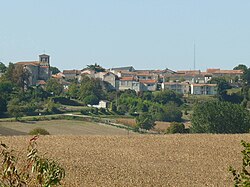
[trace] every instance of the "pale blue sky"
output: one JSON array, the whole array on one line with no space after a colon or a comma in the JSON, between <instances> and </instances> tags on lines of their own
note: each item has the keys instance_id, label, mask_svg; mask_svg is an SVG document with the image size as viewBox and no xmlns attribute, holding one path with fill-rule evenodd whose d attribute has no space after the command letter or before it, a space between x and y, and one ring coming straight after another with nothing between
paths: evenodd
<instances>
[{"instance_id":1,"label":"pale blue sky","mask_svg":"<svg viewBox=\"0 0 250 187\"><path fill-rule=\"evenodd\" d=\"M0 60L4 63L29 60L37 60L39 55L45 50L51 57L51 65L64 69L80 69L89 64L97 63L107 68L114 67L132 65L137 69L162 69L167 67L174 70L187 69L193 69L193 44L196 40L196 69L216 68L231 69L240 63L250 66L250 0L244 0L21 0L2 1L0 8Z\"/></svg>"}]
</instances>

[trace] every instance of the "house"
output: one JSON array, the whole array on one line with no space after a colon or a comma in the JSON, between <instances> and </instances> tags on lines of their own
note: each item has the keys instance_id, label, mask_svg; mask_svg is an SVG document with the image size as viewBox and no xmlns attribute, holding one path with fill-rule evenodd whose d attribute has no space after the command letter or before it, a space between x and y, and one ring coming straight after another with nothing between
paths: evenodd
<instances>
[{"instance_id":1,"label":"house","mask_svg":"<svg viewBox=\"0 0 250 187\"><path fill-rule=\"evenodd\" d=\"M234 81L237 76L240 80L241 79L244 73L243 70L228 70L212 69L207 69L207 73L209 73L213 76L211 77L225 77L230 80L228 81L232 83L233 81L234 83Z\"/></svg>"},{"instance_id":2,"label":"house","mask_svg":"<svg viewBox=\"0 0 250 187\"><path fill-rule=\"evenodd\" d=\"M158 84L157 80L148 79L146 80L139 80L139 84L140 82L143 86L142 85L142 90L140 91L156 91L157 89L157 84Z\"/></svg>"},{"instance_id":3,"label":"house","mask_svg":"<svg viewBox=\"0 0 250 187\"><path fill-rule=\"evenodd\" d=\"M198 95L216 95L217 93L217 84L191 84L191 94Z\"/></svg>"},{"instance_id":4,"label":"house","mask_svg":"<svg viewBox=\"0 0 250 187\"><path fill-rule=\"evenodd\" d=\"M109 107L109 101L104 100L100 100L98 105L87 105L90 107L101 108L105 108L105 109Z\"/></svg>"},{"instance_id":5,"label":"house","mask_svg":"<svg viewBox=\"0 0 250 187\"><path fill-rule=\"evenodd\" d=\"M63 74L66 80L74 80L79 78L77 77L81 75L81 71L80 70L76 70L75 69L71 70L63 70Z\"/></svg>"},{"instance_id":6,"label":"house","mask_svg":"<svg viewBox=\"0 0 250 187\"><path fill-rule=\"evenodd\" d=\"M175 82L166 82L162 83L162 90L172 90L178 93L183 94L189 94L190 92L190 84L186 82L181 83Z\"/></svg>"},{"instance_id":7,"label":"house","mask_svg":"<svg viewBox=\"0 0 250 187\"><path fill-rule=\"evenodd\" d=\"M111 68L111 70L110 71L114 73L115 72L132 72L136 70L132 67L134 66L126 66L128 67L123 67Z\"/></svg>"},{"instance_id":8,"label":"house","mask_svg":"<svg viewBox=\"0 0 250 187\"><path fill-rule=\"evenodd\" d=\"M111 72L99 72L95 74L95 78L97 78L108 83L109 83L109 89L114 90L118 90L118 84L117 79L118 81L118 76Z\"/></svg>"},{"instance_id":9,"label":"house","mask_svg":"<svg viewBox=\"0 0 250 187\"><path fill-rule=\"evenodd\" d=\"M45 54L41 54L43 55L39 55L39 61L30 61L20 62L16 62L15 65L20 65L27 70L30 74L29 81L29 85L36 85L42 80L46 82L51 76L50 65L50 56Z\"/></svg>"},{"instance_id":10,"label":"house","mask_svg":"<svg viewBox=\"0 0 250 187\"><path fill-rule=\"evenodd\" d=\"M138 92L143 90L143 84L139 82L139 81L134 78L136 77L122 77L124 78L120 78L118 82L118 89L121 90L129 90L127 89L136 90L134 91Z\"/></svg>"}]
</instances>

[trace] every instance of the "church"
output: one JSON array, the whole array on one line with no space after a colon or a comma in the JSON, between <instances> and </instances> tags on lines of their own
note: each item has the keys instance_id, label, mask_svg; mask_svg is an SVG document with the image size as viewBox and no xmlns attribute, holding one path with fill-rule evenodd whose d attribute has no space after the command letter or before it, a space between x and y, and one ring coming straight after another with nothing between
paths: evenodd
<instances>
[{"instance_id":1,"label":"church","mask_svg":"<svg viewBox=\"0 0 250 187\"><path fill-rule=\"evenodd\" d=\"M39 61L38 61L18 62L14 64L19 65L21 65L27 70L30 72L29 85L31 86L45 84L46 81L51 77L50 64L50 56L46 54L41 54L43 55L39 55Z\"/></svg>"}]
</instances>

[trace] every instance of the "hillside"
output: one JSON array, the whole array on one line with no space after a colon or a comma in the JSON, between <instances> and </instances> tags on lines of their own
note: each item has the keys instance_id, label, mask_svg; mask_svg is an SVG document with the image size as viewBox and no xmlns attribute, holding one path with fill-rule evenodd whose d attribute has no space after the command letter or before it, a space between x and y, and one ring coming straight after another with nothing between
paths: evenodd
<instances>
[{"instance_id":1,"label":"hillside","mask_svg":"<svg viewBox=\"0 0 250 187\"><path fill-rule=\"evenodd\" d=\"M232 186L232 178L228 171L229 165L240 166L241 162L241 152L240 139L250 141L249 135L182 135L150 136L146 135L134 136L47 136L39 138L38 143L41 152L47 152L49 156L57 159L65 166L67 174L64 182L64 186L200 186ZM30 137L28 136L18 136L14 137L1 137L1 141L14 147L11 147L20 151L24 151Z\"/></svg>"}]
</instances>

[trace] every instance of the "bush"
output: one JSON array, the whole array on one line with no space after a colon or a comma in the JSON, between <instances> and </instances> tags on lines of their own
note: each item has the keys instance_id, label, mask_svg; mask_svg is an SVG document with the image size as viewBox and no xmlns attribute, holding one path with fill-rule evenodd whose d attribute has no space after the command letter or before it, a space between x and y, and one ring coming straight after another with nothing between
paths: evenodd
<instances>
[{"instance_id":1,"label":"bush","mask_svg":"<svg viewBox=\"0 0 250 187\"><path fill-rule=\"evenodd\" d=\"M42 128L38 128L40 127L36 128L30 131L29 134L30 135L50 135L50 133L46 130Z\"/></svg>"},{"instance_id":2,"label":"bush","mask_svg":"<svg viewBox=\"0 0 250 187\"><path fill-rule=\"evenodd\" d=\"M39 155L36 142L37 136L34 136L30 141L28 148L27 158L25 162L18 162L19 158L15 155L13 150L10 150L8 146L2 143L0 145L0 159L1 163L0 168L0 186L6 187L9 186L13 187L30 186L39 186L44 187L55 186L59 185L61 181L65 176L65 171L58 163L53 160L44 157Z\"/></svg>"},{"instance_id":3,"label":"bush","mask_svg":"<svg viewBox=\"0 0 250 187\"><path fill-rule=\"evenodd\" d=\"M98 115L98 108L92 107L91 108L91 113L97 115Z\"/></svg>"},{"instance_id":4,"label":"bush","mask_svg":"<svg viewBox=\"0 0 250 187\"><path fill-rule=\"evenodd\" d=\"M234 186L240 186L245 187L250 186L250 173L248 172L250 164L250 143L246 143L246 142L242 140L241 143L244 148L244 150L242 152L243 156L242 163L242 170L241 172L237 171L232 167L230 166L229 170L233 175L234 179Z\"/></svg>"},{"instance_id":5,"label":"bush","mask_svg":"<svg viewBox=\"0 0 250 187\"><path fill-rule=\"evenodd\" d=\"M166 129L166 133L170 134L181 133L186 133L186 130L184 124L182 123L172 122L174 123L171 123L170 127Z\"/></svg>"},{"instance_id":6,"label":"bush","mask_svg":"<svg viewBox=\"0 0 250 187\"><path fill-rule=\"evenodd\" d=\"M91 108L86 107L86 108L81 109L81 114L85 115L89 115L91 112Z\"/></svg>"}]
</instances>

